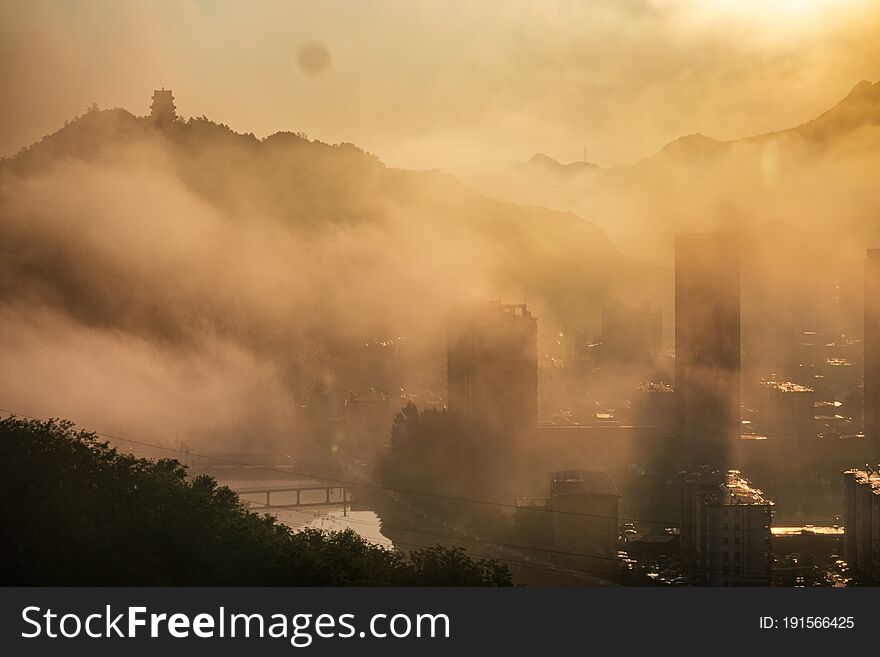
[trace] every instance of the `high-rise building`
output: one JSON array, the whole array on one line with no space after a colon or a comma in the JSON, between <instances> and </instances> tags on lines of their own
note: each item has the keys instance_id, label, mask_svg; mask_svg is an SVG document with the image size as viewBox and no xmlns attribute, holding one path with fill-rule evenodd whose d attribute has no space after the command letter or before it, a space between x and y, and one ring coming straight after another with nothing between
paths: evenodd
<instances>
[{"instance_id":1,"label":"high-rise building","mask_svg":"<svg viewBox=\"0 0 880 657\"><path fill-rule=\"evenodd\" d=\"M857 578L863 582L880 582L880 463L875 468L853 469L844 471L844 558L849 564Z\"/></svg>"},{"instance_id":2,"label":"high-rise building","mask_svg":"<svg viewBox=\"0 0 880 657\"><path fill-rule=\"evenodd\" d=\"M741 385L740 332L740 257L738 240L735 235L720 233L677 234L675 244L675 353L676 437L684 465L709 464L721 467L727 466L733 442L740 434L740 389Z\"/></svg>"},{"instance_id":3,"label":"high-rise building","mask_svg":"<svg viewBox=\"0 0 880 657\"><path fill-rule=\"evenodd\" d=\"M151 117L154 122L161 125L166 125L173 122L177 119L176 110L174 103L174 98L171 90L163 89L159 90L154 90L151 106Z\"/></svg>"},{"instance_id":4,"label":"high-rise building","mask_svg":"<svg viewBox=\"0 0 880 657\"><path fill-rule=\"evenodd\" d=\"M865 267L864 295L864 433L872 446L875 459L880 460L880 249L868 249Z\"/></svg>"},{"instance_id":5,"label":"high-rise building","mask_svg":"<svg viewBox=\"0 0 880 657\"><path fill-rule=\"evenodd\" d=\"M704 467L682 474L681 545L683 562L694 571L699 583L713 586L734 585L769 585L772 573L771 527L773 503L736 470L722 471Z\"/></svg>"},{"instance_id":6,"label":"high-rise building","mask_svg":"<svg viewBox=\"0 0 880 657\"><path fill-rule=\"evenodd\" d=\"M760 428L769 438L779 440L789 440L799 453L807 453L813 451L816 440L817 430L814 419L815 411L815 392L813 388L790 381L782 381L774 379L768 379L761 382L762 393L758 399Z\"/></svg>"},{"instance_id":7,"label":"high-rise building","mask_svg":"<svg viewBox=\"0 0 880 657\"><path fill-rule=\"evenodd\" d=\"M537 426L537 322L525 305L509 305L497 303L481 303L461 307L451 313L448 326L448 405L450 412L469 418L488 431L498 434L512 434L535 430Z\"/></svg>"},{"instance_id":8,"label":"high-rise building","mask_svg":"<svg viewBox=\"0 0 880 657\"><path fill-rule=\"evenodd\" d=\"M656 426L661 436L674 436L675 424L674 386L658 381L642 381L637 385L633 395L632 404L632 415L635 425Z\"/></svg>"},{"instance_id":9,"label":"high-rise building","mask_svg":"<svg viewBox=\"0 0 880 657\"><path fill-rule=\"evenodd\" d=\"M619 363L650 363L660 348L662 337L662 310L645 303L637 307L631 307L620 304L615 304L602 310L602 353L606 360Z\"/></svg>"}]
</instances>

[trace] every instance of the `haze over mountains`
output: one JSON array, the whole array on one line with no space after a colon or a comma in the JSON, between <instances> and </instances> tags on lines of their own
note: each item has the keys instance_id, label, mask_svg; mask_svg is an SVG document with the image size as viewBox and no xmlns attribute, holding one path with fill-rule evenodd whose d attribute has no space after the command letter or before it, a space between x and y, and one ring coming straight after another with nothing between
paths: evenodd
<instances>
[{"instance_id":1,"label":"haze over mountains","mask_svg":"<svg viewBox=\"0 0 880 657\"><path fill-rule=\"evenodd\" d=\"M588 163L561 164L540 153L526 163L467 177L466 181L484 192L515 202L530 203L577 212L602 226L621 250L645 259L670 262L673 232L711 228L777 232L806 231L820 236L825 247L862 250L866 242L880 238L877 211L880 206L880 189L875 181L880 160L880 84L862 80L841 101L820 116L790 129L725 142L702 134L686 135L669 143L655 155L629 165L604 168Z\"/></svg>"},{"instance_id":2,"label":"haze over mountains","mask_svg":"<svg viewBox=\"0 0 880 657\"><path fill-rule=\"evenodd\" d=\"M2 164L0 170L0 351L5 365L0 382L2 396L24 413L68 416L113 431L138 424L167 434L208 435L249 424L268 441L295 421L295 408L315 385L342 392L357 387L359 362L351 353L406 338L411 357L420 363L412 380L399 382L408 395L444 394L445 317L452 304L471 299L529 300L548 332L559 326L595 325L599 307L631 288L651 288L651 268L621 254L599 227L570 213L509 204L478 195L447 174L390 169L374 156L348 144L329 145L287 132L260 140L200 117L161 127L121 109L92 110ZM56 390L40 390L49 379Z\"/></svg>"},{"instance_id":3,"label":"haze over mountains","mask_svg":"<svg viewBox=\"0 0 880 657\"><path fill-rule=\"evenodd\" d=\"M331 145L280 132L262 140L200 117L162 128L125 110L90 111L0 165L0 394L21 413L65 416L106 430L215 440L284 442L297 422L297 407L314 387L344 392L362 385L377 361L362 357L370 350L405 348L412 375L394 383L418 403L445 392L445 318L450 305L469 299L526 300L539 318L543 354L553 348L558 330L596 335L601 308L616 300L634 303L646 298L664 307L667 332L672 320L672 239L676 230L742 230L746 236L744 346L747 351L776 336L829 322L828 329L849 331L859 323L860 268L865 246L880 243L876 218L880 203L880 85L863 82L829 112L791 130L726 142L695 134L676 140L649 159L607 170L587 163L560 164L538 155L529 164L466 179L482 195L446 173L389 169L376 157L350 144Z\"/></svg>"}]
</instances>

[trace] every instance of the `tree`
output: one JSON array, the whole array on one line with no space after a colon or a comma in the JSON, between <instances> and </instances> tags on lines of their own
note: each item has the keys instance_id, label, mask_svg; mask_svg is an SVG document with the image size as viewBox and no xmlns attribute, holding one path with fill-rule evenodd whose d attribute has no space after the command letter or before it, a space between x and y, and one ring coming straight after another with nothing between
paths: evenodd
<instances>
[{"instance_id":1,"label":"tree","mask_svg":"<svg viewBox=\"0 0 880 657\"><path fill-rule=\"evenodd\" d=\"M425 409L421 411L410 402L394 418L388 450L379 465L379 473L383 484L396 489L451 496L483 498L497 489L501 451L492 436L480 430L464 418L457 417L445 410Z\"/></svg>"},{"instance_id":2,"label":"tree","mask_svg":"<svg viewBox=\"0 0 880 657\"><path fill-rule=\"evenodd\" d=\"M0 579L7 585L440 585L510 585L510 574L497 562L472 560L459 551L439 548L408 554L370 544L352 531L331 533L312 529L294 531L273 519L247 511L234 492L207 476L189 477L185 466L172 459L148 460L121 453L92 433L76 430L71 422L26 420L10 417L0 420Z\"/></svg>"},{"instance_id":3,"label":"tree","mask_svg":"<svg viewBox=\"0 0 880 657\"><path fill-rule=\"evenodd\" d=\"M500 514L494 502L506 503L514 497L508 487L511 479L508 454L500 443L501 439L481 430L467 419L452 414L445 410L427 409L419 410L412 402L398 412L394 419L389 447L377 465L377 475L383 486L391 490L397 498L405 500L405 507L421 509L433 519L428 525L450 523L463 528L479 529L480 535L503 535L509 530L507 520ZM388 508L386 512L398 517L398 524L419 523L418 517Z\"/></svg>"}]
</instances>

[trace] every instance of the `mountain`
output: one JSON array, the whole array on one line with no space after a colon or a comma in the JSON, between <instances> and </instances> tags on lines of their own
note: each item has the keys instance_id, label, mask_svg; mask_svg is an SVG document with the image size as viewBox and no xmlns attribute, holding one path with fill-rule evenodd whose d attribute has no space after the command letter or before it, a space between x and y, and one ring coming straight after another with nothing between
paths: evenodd
<instances>
[{"instance_id":1,"label":"mountain","mask_svg":"<svg viewBox=\"0 0 880 657\"><path fill-rule=\"evenodd\" d=\"M357 344L384 336L416 335L442 341L447 307L464 299L528 300L548 330L555 325L594 327L600 306L642 280L651 287L650 269L618 251L601 228L573 213L492 200L443 172L394 169L352 144L325 144L294 133L277 133L262 140L200 117L162 127L122 109L88 112L0 165L0 307L47 306L82 325L173 345L202 343L207 335L268 358L283 353L285 361L298 364L315 345Z\"/></svg>"},{"instance_id":2,"label":"mountain","mask_svg":"<svg viewBox=\"0 0 880 657\"><path fill-rule=\"evenodd\" d=\"M854 87L849 94L833 107L814 119L788 129L728 141L720 140L698 133L680 137L665 145L658 153L632 165L623 165L615 168L623 169L640 166L652 162L660 162L663 166L674 164L702 166L720 159L736 146L746 144L765 144L787 138L793 138L824 145L844 138L862 129L880 126L880 82L872 83L864 79ZM562 164L545 155L538 153L524 167L574 176L601 169L598 165L578 162L567 164Z\"/></svg>"},{"instance_id":3,"label":"mountain","mask_svg":"<svg viewBox=\"0 0 880 657\"><path fill-rule=\"evenodd\" d=\"M720 140L698 133L677 138L653 155L634 163L607 168L561 164L540 154L525 164L487 172L464 179L477 189L510 202L526 203L570 211L589 217L604 229L622 251L643 259L671 261L674 232L713 229L789 233L796 231L822 234L827 248L850 248L879 240L880 191L870 172L877 170L880 158L880 83L861 82L843 99L820 116L792 128L734 140ZM843 233L848 233L849 244L844 246Z\"/></svg>"},{"instance_id":4,"label":"mountain","mask_svg":"<svg viewBox=\"0 0 880 657\"><path fill-rule=\"evenodd\" d=\"M534 170L539 173L560 176L576 175L583 172L593 170L598 168L597 164L584 161L563 164L552 158L542 153L537 153L526 163L525 168Z\"/></svg>"},{"instance_id":5,"label":"mountain","mask_svg":"<svg viewBox=\"0 0 880 657\"><path fill-rule=\"evenodd\" d=\"M854 87L849 94L832 108L815 118L790 130L805 139L816 140L832 140L865 127L880 125L880 82L873 83L864 79ZM781 133L771 133L767 135L760 135L757 139L766 138L779 135Z\"/></svg>"},{"instance_id":6,"label":"mountain","mask_svg":"<svg viewBox=\"0 0 880 657\"><path fill-rule=\"evenodd\" d=\"M472 299L526 302L538 318L542 344L558 349L559 328L596 333L600 309L614 298L649 297L659 289L655 269L619 252L602 229L573 213L493 200L442 172L394 169L352 144L327 144L287 131L259 139L202 117L160 125L122 109L90 111L0 164L0 382L0 395L7 407L38 416L63 416L125 436L182 436L212 452L288 448L295 459L325 452L310 447L317 438L308 411L354 391L408 399L422 405L445 395L446 318L451 305Z\"/></svg>"}]
</instances>

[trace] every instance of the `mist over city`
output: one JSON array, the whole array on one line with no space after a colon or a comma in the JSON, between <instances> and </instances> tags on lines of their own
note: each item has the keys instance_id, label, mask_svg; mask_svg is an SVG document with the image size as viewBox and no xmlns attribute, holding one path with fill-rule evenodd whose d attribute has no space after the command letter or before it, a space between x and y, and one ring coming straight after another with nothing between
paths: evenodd
<instances>
[{"instance_id":1,"label":"mist over city","mask_svg":"<svg viewBox=\"0 0 880 657\"><path fill-rule=\"evenodd\" d=\"M6 583L30 585L707 586L846 587L880 582L880 45L880 8L866 0L763 3L684 0L410 3L386 2L5 3L0 14L0 433L1 567Z\"/></svg>"}]
</instances>

